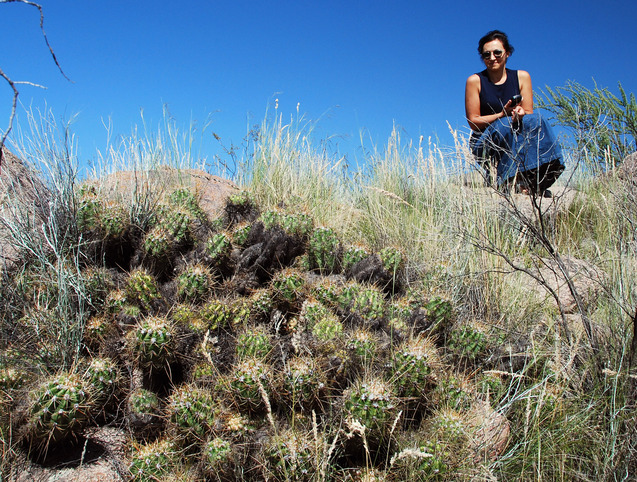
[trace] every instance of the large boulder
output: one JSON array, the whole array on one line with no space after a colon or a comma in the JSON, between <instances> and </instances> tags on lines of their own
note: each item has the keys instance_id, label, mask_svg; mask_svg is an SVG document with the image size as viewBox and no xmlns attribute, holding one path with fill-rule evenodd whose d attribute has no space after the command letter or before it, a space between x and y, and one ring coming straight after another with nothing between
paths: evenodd
<instances>
[{"instance_id":1,"label":"large boulder","mask_svg":"<svg viewBox=\"0 0 637 482\"><path fill-rule=\"evenodd\" d=\"M131 198L135 196L142 196L147 195L160 196L180 187L187 187L193 189L199 197L200 206L209 217L214 219L224 207L228 196L239 191L239 187L233 182L205 172L199 169L178 169L167 167L162 167L154 170L144 171L119 171L91 181L100 187L100 195L108 197Z\"/></svg>"},{"instance_id":2,"label":"large boulder","mask_svg":"<svg viewBox=\"0 0 637 482\"><path fill-rule=\"evenodd\" d=\"M15 263L18 252L14 236L29 228L32 235L39 236L39 228L47 217L46 212L49 199L49 190L37 172L28 166L6 148L4 148L2 163L0 170L0 270Z\"/></svg>"}]
</instances>

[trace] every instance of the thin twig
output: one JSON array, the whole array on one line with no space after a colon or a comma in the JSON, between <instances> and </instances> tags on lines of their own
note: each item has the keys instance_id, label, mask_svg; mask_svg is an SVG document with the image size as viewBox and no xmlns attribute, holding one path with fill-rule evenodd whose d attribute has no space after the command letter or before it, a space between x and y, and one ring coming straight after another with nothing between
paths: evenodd
<instances>
[{"instance_id":1,"label":"thin twig","mask_svg":"<svg viewBox=\"0 0 637 482\"><path fill-rule=\"evenodd\" d=\"M41 87L40 85L22 81L14 81L0 69L0 75L9 85L13 91L13 97L12 108L8 127L0 139L0 174L4 158L4 146L7 138L12 129L16 114L19 92L15 84L23 84ZM55 64L62 75L70 82L72 82L70 78L64 73L50 44L44 28L44 14L41 5L27 0L0 0L0 3L23 3L37 8L40 14L40 29L46 44Z\"/></svg>"}]
</instances>

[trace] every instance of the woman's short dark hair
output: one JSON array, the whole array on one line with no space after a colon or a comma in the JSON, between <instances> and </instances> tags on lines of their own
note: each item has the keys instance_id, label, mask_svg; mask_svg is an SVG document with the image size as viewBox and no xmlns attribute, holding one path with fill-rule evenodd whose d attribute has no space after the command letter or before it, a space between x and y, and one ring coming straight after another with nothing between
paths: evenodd
<instances>
[{"instance_id":1,"label":"woman's short dark hair","mask_svg":"<svg viewBox=\"0 0 637 482\"><path fill-rule=\"evenodd\" d=\"M482 54L484 45L489 42L496 40L500 40L502 43L505 50L509 55L514 52L514 48L509 42L507 35L503 32L499 30L492 30L482 37L479 42L478 51L481 56Z\"/></svg>"}]
</instances>

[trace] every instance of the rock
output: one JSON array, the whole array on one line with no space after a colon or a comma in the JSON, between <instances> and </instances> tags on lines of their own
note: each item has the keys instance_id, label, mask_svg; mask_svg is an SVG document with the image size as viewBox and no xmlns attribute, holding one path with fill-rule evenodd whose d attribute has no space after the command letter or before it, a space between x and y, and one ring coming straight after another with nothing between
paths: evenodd
<instances>
[{"instance_id":1,"label":"rock","mask_svg":"<svg viewBox=\"0 0 637 482\"><path fill-rule=\"evenodd\" d=\"M37 229L47 217L46 213L49 199L49 192L44 182L35 171L26 165L16 156L4 147L2 163L0 170L0 270L12 266L16 260L18 252L11 234L10 225L15 227L22 233L28 226L35 235L40 232Z\"/></svg>"},{"instance_id":2,"label":"rock","mask_svg":"<svg viewBox=\"0 0 637 482\"><path fill-rule=\"evenodd\" d=\"M593 303L602 289L602 282L606 276L603 271L589 262L571 257L563 256L562 260L579 296L584 309ZM577 304L570 290L563 273L559 269L557 262L550 258L542 258L540 260L541 268L531 268L532 272L557 294L565 313L570 314L579 312ZM542 283L534 279L526 273L516 272L518 282L543 300L551 303L557 306L557 302Z\"/></svg>"},{"instance_id":3,"label":"rock","mask_svg":"<svg viewBox=\"0 0 637 482\"><path fill-rule=\"evenodd\" d=\"M509 442L510 436L510 425L506 417L492 408L488 402L483 401L476 403L469 414L469 422L474 429L469 441L469 445L474 457L475 462L488 464L493 461L504 452Z\"/></svg>"},{"instance_id":4,"label":"rock","mask_svg":"<svg viewBox=\"0 0 637 482\"><path fill-rule=\"evenodd\" d=\"M193 189L200 198L200 206L212 220L219 215L224 206L228 196L239 191L239 187L231 181L209 174L202 170L196 169L178 169L167 167L163 167L152 171L119 171L90 182L100 187L100 194L117 198L130 199L134 196L155 195L167 194L180 187L188 187Z\"/></svg>"},{"instance_id":5,"label":"rock","mask_svg":"<svg viewBox=\"0 0 637 482\"><path fill-rule=\"evenodd\" d=\"M637 151L627 156L622 162L616 170L618 177L622 180L628 182L633 185L637 184Z\"/></svg>"},{"instance_id":6,"label":"rock","mask_svg":"<svg viewBox=\"0 0 637 482\"><path fill-rule=\"evenodd\" d=\"M85 435L88 442L84 445L65 450L54 457L58 460L48 460L46 464L41 465L35 462L25 461L22 467L13 467L16 471L12 480L19 482L35 481L50 482L115 482L128 480L126 453L127 434L121 429L110 427L97 427L88 430Z\"/></svg>"}]
</instances>

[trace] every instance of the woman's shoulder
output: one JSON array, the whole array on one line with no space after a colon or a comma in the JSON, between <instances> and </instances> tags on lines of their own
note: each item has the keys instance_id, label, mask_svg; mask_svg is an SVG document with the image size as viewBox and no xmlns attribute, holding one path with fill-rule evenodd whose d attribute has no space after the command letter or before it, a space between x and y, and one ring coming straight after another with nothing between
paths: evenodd
<instances>
[{"instance_id":1,"label":"woman's shoulder","mask_svg":"<svg viewBox=\"0 0 637 482\"><path fill-rule=\"evenodd\" d=\"M480 75L479 73L475 73L471 75L470 75L467 80L467 85L479 85L481 81L480 79Z\"/></svg>"},{"instance_id":2,"label":"woman's shoulder","mask_svg":"<svg viewBox=\"0 0 637 482\"><path fill-rule=\"evenodd\" d=\"M518 79L523 80L530 79L530 75L527 71L523 70L518 70L514 71L517 72Z\"/></svg>"}]
</instances>

